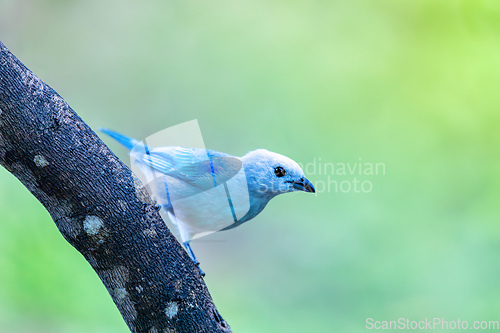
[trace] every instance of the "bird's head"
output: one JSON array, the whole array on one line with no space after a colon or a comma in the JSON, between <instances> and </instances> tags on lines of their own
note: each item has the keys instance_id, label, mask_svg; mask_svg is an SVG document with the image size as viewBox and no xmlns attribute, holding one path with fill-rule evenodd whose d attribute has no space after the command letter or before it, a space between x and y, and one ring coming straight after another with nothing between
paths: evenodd
<instances>
[{"instance_id":1,"label":"bird's head","mask_svg":"<svg viewBox=\"0 0 500 333\"><path fill-rule=\"evenodd\" d=\"M296 191L302 191L314 193L315 189L311 182L307 180L301 167L293 160L285 156L263 149L259 149L247 153L242 159L245 173L248 180L249 190L257 191L265 196L272 197L279 194Z\"/></svg>"}]
</instances>

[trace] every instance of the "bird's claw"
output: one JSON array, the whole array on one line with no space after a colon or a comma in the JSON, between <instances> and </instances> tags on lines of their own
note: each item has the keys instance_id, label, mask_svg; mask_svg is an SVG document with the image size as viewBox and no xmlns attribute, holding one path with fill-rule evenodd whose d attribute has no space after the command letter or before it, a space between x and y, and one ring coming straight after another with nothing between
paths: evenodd
<instances>
[{"instance_id":1,"label":"bird's claw","mask_svg":"<svg viewBox=\"0 0 500 333\"><path fill-rule=\"evenodd\" d=\"M195 265L198 269L201 276L204 277L205 277L206 273L200 268L200 264L199 263L195 263Z\"/></svg>"}]
</instances>

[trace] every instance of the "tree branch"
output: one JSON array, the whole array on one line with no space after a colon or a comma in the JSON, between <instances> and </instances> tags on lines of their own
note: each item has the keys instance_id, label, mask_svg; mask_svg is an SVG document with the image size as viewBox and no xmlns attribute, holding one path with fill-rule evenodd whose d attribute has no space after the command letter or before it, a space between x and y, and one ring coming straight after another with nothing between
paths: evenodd
<instances>
[{"instance_id":1,"label":"tree branch","mask_svg":"<svg viewBox=\"0 0 500 333\"><path fill-rule=\"evenodd\" d=\"M166 227L149 195L127 166L122 163L56 92L33 74L0 42L0 164L17 177L44 206L50 214L64 238L84 256L103 282L131 331L136 332L175 332L182 333L205 332L230 332L228 325L220 316L200 275L186 253Z\"/></svg>"}]
</instances>

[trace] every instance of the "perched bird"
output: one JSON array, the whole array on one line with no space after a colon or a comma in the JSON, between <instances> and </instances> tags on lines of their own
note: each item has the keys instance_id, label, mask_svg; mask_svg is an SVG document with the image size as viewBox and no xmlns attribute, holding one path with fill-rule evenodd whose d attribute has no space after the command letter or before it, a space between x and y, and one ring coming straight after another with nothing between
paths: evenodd
<instances>
[{"instance_id":1,"label":"perched bird","mask_svg":"<svg viewBox=\"0 0 500 333\"><path fill-rule=\"evenodd\" d=\"M183 244L191 258L200 271L204 275L190 246L190 241L216 231L232 229L257 216L271 199L279 194L296 191L315 192L313 185L305 176L300 166L288 157L262 149L251 151L242 157L237 157L211 150L171 146L163 147L150 147L139 141L107 129L100 129L130 150L130 155L133 162L145 176L147 188L152 196L167 213L173 225L177 230Z\"/></svg>"}]
</instances>

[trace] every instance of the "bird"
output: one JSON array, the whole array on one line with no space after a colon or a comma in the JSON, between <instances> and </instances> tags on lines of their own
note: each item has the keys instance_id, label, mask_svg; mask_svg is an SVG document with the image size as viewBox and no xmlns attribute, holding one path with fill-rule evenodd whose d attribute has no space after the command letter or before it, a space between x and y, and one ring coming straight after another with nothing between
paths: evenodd
<instances>
[{"instance_id":1,"label":"bird","mask_svg":"<svg viewBox=\"0 0 500 333\"><path fill-rule=\"evenodd\" d=\"M253 150L241 157L207 149L181 147L177 146L150 147L143 142L102 127L101 131L117 141L129 150L132 162L143 173L147 189L160 208L164 210L177 233L189 256L203 277L205 275L190 245L192 240L217 231L232 229L256 217L266 206L270 200L278 195L290 192L301 191L312 193L316 192L312 183L306 178L302 169L295 161L283 155L263 149Z\"/></svg>"}]
</instances>

